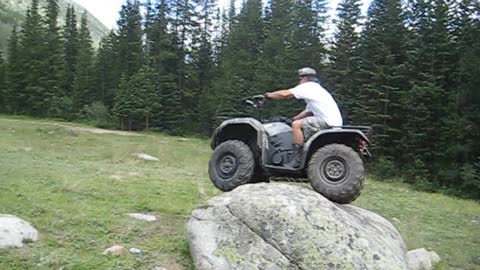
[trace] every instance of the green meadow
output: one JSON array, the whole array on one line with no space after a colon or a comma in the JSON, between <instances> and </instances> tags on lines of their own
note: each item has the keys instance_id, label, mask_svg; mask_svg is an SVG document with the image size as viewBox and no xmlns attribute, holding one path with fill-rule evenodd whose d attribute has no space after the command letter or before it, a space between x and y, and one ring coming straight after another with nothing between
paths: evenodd
<instances>
[{"instance_id":1,"label":"green meadow","mask_svg":"<svg viewBox=\"0 0 480 270\"><path fill-rule=\"evenodd\" d=\"M0 116L0 213L16 215L30 222L40 233L40 239L20 249L0 250L0 269L153 269L156 265L170 270L183 269L194 269L186 237L185 226L191 212L197 206L214 196L221 194L208 180L207 165L211 151L208 140L174 137L152 132L122 134L108 133L101 134L90 132L88 127L50 121ZM436 251L443 260L437 269L480 269L480 203L443 195L415 191L408 185L392 181L379 181L367 179L365 190L355 204L383 215L399 229L410 249L423 247ZM101 255L105 249L115 244L142 249L142 254L136 255L127 253L118 257ZM131 219L126 213L139 212L157 215L158 220L153 223ZM135 157L134 153L144 153L160 158L158 162L143 161Z\"/></svg>"}]
</instances>

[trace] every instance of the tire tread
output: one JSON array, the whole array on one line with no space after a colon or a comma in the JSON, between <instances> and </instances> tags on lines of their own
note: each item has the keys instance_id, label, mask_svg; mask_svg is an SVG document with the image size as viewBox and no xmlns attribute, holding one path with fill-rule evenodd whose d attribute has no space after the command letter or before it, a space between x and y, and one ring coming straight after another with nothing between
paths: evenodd
<instances>
[{"instance_id":1,"label":"tire tread","mask_svg":"<svg viewBox=\"0 0 480 270\"><path fill-rule=\"evenodd\" d=\"M363 162L359 155L351 147L341 144L330 144L318 149L312 156L309 162L308 169L308 177L312 187L321 194L332 201L343 204L350 203L357 199L360 195L363 188L364 172ZM346 160L348 166L350 167L349 172L348 179L337 185L332 185L323 180L319 168L319 166L325 158L334 155L340 156Z\"/></svg>"}]
</instances>

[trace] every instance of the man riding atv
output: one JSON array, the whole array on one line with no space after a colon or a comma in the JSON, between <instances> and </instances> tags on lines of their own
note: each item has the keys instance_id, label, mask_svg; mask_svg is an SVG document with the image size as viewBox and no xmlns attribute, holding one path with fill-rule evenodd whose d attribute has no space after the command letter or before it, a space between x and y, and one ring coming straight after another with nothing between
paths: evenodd
<instances>
[{"instance_id":1,"label":"man riding atv","mask_svg":"<svg viewBox=\"0 0 480 270\"><path fill-rule=\"evenodd\" d=\"M306 109L293 118L292 128L293 132L294 151L293 158L286 166L292 168L298 168L300 165L304 141L305 137L309 138L310 136L323 129L327 129L331 127L341 127L343 123L341 114L337 104L329 92L322 87L319 83L315 69L307 67L298 70L299 80L299 85L294 88L287 90L280 90L263 95L268 99L291 99L289 98L303 99L307 104Z\"/></svg>"},{"instance_id":2,"label":"man riding atv","mask_svg":"<svg viewBox=\"0 0 480 270\"><path fill-rule=\"evenodd\" d=\"M291 179L308 179L313 189L332 201L339 203L349 203L357 199L363 189L364 173L363 160L368 160L371 155L368 150L371 128L363 126L342 126L342 118L337 105L330 94L320 86L316 78L316 71L310 68L299 69L300 83L296 88L255 96L243 101L260 113L266 104L266 99L285 99L293 97L307 101L306 109L294 118L291 127L287 121L262 119L262 117L245 117L231 118L224 121L216 128L212 136L211 146L213 151L209 164L209 176L213 184L222 191L230 191L244 184L263 182L268 182L271 177L287 177Z\"/></svg>"}]
</instances>

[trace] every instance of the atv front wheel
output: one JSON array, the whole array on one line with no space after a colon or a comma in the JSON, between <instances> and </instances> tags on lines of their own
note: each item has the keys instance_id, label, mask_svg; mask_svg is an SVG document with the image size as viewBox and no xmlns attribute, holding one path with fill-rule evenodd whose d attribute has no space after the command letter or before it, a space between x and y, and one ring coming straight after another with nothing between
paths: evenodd
<instances>
[{"instance_id":1,"label":"atv front wheel","mask_svg":"<svg viewBox=\"0 0 480 270\"><path fill-rule=\"evenodd\" d=\"M230 191L241 185L251 182L254 173L255 163L253 154L248 145L238 140L231 140L222 143L215 148L209 163L209 175L212 182L216 187L223 191Z\"/></svg>"},{"instance_id":2,"label":"atv front wheel","mask_svg":"<svg viewBox=\"0 0 480 270\"><path fill-rule=\"evenodd\" d=\"M308 171L308 177L313 188L315 190L333 202L344 204L352 202L359 197L363 188L364 172L363 162L357 152L345 145L339 144L330 144L321 148L315 152L309 162Z\"/></svg>"}]
</instances>

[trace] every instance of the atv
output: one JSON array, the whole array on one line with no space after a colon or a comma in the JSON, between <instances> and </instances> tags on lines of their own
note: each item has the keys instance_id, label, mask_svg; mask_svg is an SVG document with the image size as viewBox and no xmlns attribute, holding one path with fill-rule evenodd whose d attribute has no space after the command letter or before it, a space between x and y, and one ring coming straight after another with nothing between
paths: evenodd
<instances>
[{"instance_id":1,"label":"atv","mask_svg":"<svg viewBox=\"0 0 480 270\"><path fill-rule=\"evenodd\" d=\"M211 147L213 151L209 164L209 175L211 180L216 187L225 192L230 191L243 184L262 182L269 182L270 177L286 177L294 179L308 179L313 189L331 201L343 204L352 202L359 197L363 187L364 175L363 159L367 160L371 157L368 147L370 143L368 136L371 132L371 128L362 126L343 126L320 130L305 140L301 162L297 169L285 166L293 157L293 135L290 123L284 120L271 121L249 117L225 120L213 133ZM261 110L266 102L265 96L255 96L244 101L257 110Z\"/></svg>"}]
</instances>

